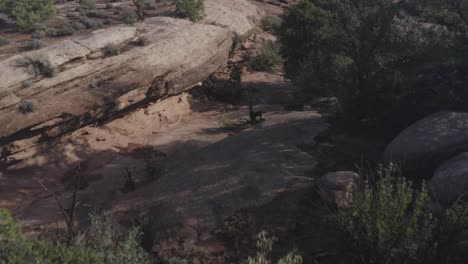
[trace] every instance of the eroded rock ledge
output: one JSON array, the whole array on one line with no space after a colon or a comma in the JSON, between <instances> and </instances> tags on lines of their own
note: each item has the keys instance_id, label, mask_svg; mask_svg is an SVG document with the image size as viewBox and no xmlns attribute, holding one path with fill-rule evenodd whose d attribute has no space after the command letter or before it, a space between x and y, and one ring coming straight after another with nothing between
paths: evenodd
<instances>
[{"instance_id":1,"label":"eroded rock ledge","mask_svg":"<svg viewBox=\"0 0 468 264\"><path fill-rule=\"evenodd\" d=\"M192 87L226 64L234 41L238 36L247 34L254 26L259 14L255 6L246 0L206 0L205 4L206 8L206 16L201 23L167 17L154 17L134 27L120 26L95 31L87 35L64 41L37 51L16 55L0 62L0 149L4 156L21 150L37 141L69 132L100 119L117 115L123 110L140 105L145 102L179 93ZM35 75L30 68L18 66L18 60L35 54L47 57L57 73L51 78ZM24 100L33 100L39 109L32 113L24 114L17 110ZM124 52L115 56L107 56L101 51L109 43L120 46ZM150 44L146 46L137 46L134 41L143 36L147 37Z\"/></svg>"}]
</instances>

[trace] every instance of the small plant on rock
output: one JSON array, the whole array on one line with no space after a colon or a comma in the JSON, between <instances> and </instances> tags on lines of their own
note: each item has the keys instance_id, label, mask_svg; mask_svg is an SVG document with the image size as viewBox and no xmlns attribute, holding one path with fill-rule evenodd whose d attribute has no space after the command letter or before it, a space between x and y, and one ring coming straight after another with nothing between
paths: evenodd
<instances>
[{"instance_id":1,"label":"small plant on rock","mask_svg":"<svg viewBox=\"0 0 468 264\"><path fill-rule=\"evenodd\" d=\"M105 46L102 51L103 51L104 54L108 56L115 56L120 54L121 52L121 50L119 46L112 43L110 43L106 45Z\"/></svg>"},{"instance_id":2,"label":"small plant on rock","mask_svg":"<svg viewBox=\"0 0 468 264\"><path fill-rule=\"evenodd\" d=\"M33 100L26 100L21 102L19 108L20 112L24 114L36 112L39 109L37 101Z\"/></svg>"},{"instance_id":3,"label":"small plant on rock","mask_svg":"<svg viewBox=\"0 0 468 264\"><path fill-rule=\"evenodd\" d=\"M27 55L17 60L17 65L20 67L24 67L28 68L32 70L34 74L43 76L49 78L53 77L54 73L54 69L48 58L48 57L41 53L32 53L34 54Z\"/></svg>"},{"instance_id":4,"label":"small plant on rock","mask_svg":"<svg viewBox=\"0 0 468 264\"><path fill-rule=\"evenodd\" d=\"M204 9L204 4L203 0L176 0L176 11L179 16L187 18L191 20L192 21L199 21L202 17Z\"/></svg>"},{"instance_id":5,"label":"small plant on rock","mask_svg":"<svg viewBox=\"0 0 468 264\"><path fill-rule=\"evenodd\" d=\"M126 24L131 25L137 22L138 19L137 16L136 12L126 5L122 5L120 9L121 9L121 13L122 21Z\"/></svg>"},{"instance_id":6,"label":"small plant on rock","mask_svg":"<svg viewBox=\"0 0 468 264\"><path fill-rule=\"evenodd\" d=\"M277 238L269 235L267 231L261 231L257 236L257 243L256 241L257 252L254 257L249 257L246 264L268 264L272 263L270 254L271 256L273 245L277 240ZM289 252L286 256L278 260L277 264L302 264L303 260L301 256L297 253L297 250L292 250L294 251Z\"/></svg>"},{"instance_id":7,"label":"small plant on rock","mask_svg":"<svg viewBox=\"0 0 468 264\"><path fill-rule=\"evenodd\" d=\"M265 41L263 45L258 54L250 58L248 64L251 69L257 71L271 71L277 66L283 63L283 58L281 57L279 47L271 41Z\"/></svg>"},{"instance_id":8,"label":"small plant on rock","mask_svg":"<svg viewBox=\"0 0 468 264\"><path fill-rule=\"evenodd\" d=\"M280 26L281 22L282 21L278 18L273 16L265 16L261 18L260 25L261 27L264 31L272 33Z\"/></svg>"},{"instance_id":9,"label":"small plant on rock","mask_svg":"<svg viewBox=\"0 0 468 264\"><path fill-rule=\"evenodd\" d=\"M96 9L96 0L79 0L80 7L84 8L85 9Z\"/></svg>"},{"instance_id":10,"label":"small plant on rock","mask_svg":"<svg viewBox=\"0 0 468 264\"><path fill-rule=\"evenodd\" d=\"M145 36L141 36L143 37L139 37L137 41L137 44L140 46L147 46L150 42L149 38Z\"/></svg>"}]
</instances>

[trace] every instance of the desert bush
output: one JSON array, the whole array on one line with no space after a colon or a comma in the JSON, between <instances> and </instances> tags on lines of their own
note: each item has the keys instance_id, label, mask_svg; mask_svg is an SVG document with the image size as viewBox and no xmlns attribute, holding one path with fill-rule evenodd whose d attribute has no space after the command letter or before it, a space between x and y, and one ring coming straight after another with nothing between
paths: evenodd
<instances>
[{"instance_id":1,"label":"desert bush","mask_svg":"<svg viewBox=\"0 0 468 264\"><path fill-rule=\"evenodd\" d=\"M91 216L91 226L84 232L68 244L58 243L52 243L39 240L28 240L21 234L19 226L7 211L0 209L0 263L18 264L33 263L61 264L65 263L84 264L94 263L107 264L141 264L148 263L147 256L143 249L138 244L140 233L139 229L133 228L126 234L119 232L115 226L109 221L102 217L96 216Z\"/></svg>"},{"instance_id":2,"label":"desert bush","mask_svg":"<svg viewBox=\"0 0 468 264\"><path fill-rule=\"evenodd\" d=\"M250 69L258 71L270 71L274 69L274 67L280 65L283 61L283 60L280 54L280 48L271 41L264 41L263 45L258 54L250 58L248 64Z\"/></svg>"},{"instance_id":3,"label":"desert bush","mask_svg":"<svg viewBox=\"0 0 468 264\"><path fill-rule=\"evenodd\" d=\"M81 24L85 25L86 28L91 29L96 29L101 27L104 25L101 22L97 21L96 21L85 16L79 16L79 18L78 19Z\"/></svg>"},{"instance_id":4,"label":"desert bush","mask_svg":"<svg viewBox=\"0 0 468 264\"><path fill-rule=\"evenodd\" d=\"M226 130L234 130L240 126L241 124L236 120L229 118L226 113L223 113L217 120L218 123L220 127Z\"/></svg>"},{"instance_id":5,"label":"desert bush","mask_svg":"<svg viewBox=\"0 0 468 264\"><path fill-rule=\"evenodd\" d=\"M272 263L270 254L271 255L273 244L277 241L276 237L270 235L265 231L261 231L257 236L257 240L256 244L257 252L255 257L249 257L246 263L249 264L268 264ZM302 264L303 262L302 258L297 252L297 250L293 250L284 257L278 260L277 264Z\"/></svg>"},{"instance_id":6,"label":"desert bush","mask_svg":"<svg viewBox=\"0 0 468 264\"><path fill-rule=\"evenodd\" d=\"M203 14L204 8L204 4L203 0L176 0L176 11L179 16L187 18L191 20L192 21L197 21L201 19Z\"/></svg>"},{"instance_id":7,"label":"desert bush","mask_svg":"<svg viewBox=\"0 0 468 264\"><path fill-rule=\"evenodd\" d=\"M147 46L150 42L149 38L145 36L142 36L138 38L137 43L140 46Z\"/></svg>"},{"instance_id":8,"label":"desert bush","mask_svg":"<svg viewBox=\"0 0 468 264\"><path fill-rule=\"evenodd\" d=\"M117 229L108 217L102 216L92 215L90 216L91 224L87 231L75 239L74 245L77 245L95 250L104 254L105 261L102 263L117 264L142 264L148 261L146 254L139 244L141 233L140 229L136 227L131 228L126 235Z\"/></svg>"},{"instance_id":9,"label":"desert bush","mask_svg":"<svg viewBox=\"0 0 468 264\"><path fill-rule=\"evenodd\" d=\"M3 37L0 37L0 46L2 46L6 45L10 43L9 40Z\"/></svg>"},{"instance_id":10,"label":"desert bush","mask_svg":"<svg viewBox=\"0 0 468 264\"><path fill-rule=\"evenodd\" d=\"M88 9L92 9L90 10L96 9L96 0L79 0L79 4L81 8Z\"/></svg>"},{"instance_id":11,"label":"desert bush","mask_svg":"<svg viewBox=\"0 0 468 264\"><path fill-rule=\"evenodd\" d=\"M36 112L39 108L37 101L31 100L26 100L21 102L19 107L19 111L24 114Z\"/></svg>"},{"instance_id":12,"label":"desert bush","mask_svg":"<svg viewBox=\"0 0 468 264\"><path fill-rule=\"evenodd\" d=\"M418 188L409 180L401 176L399 168L391 164L387 166L379 166L376 175L368 176L368 181L362 182L352 193L352 204L350 208L341 210L338 215L339 223L347 235L350 241L344 242L349 263L379 263L383 264L404 263L459 263L457 256L445 250L445 248L455 249L456 245L452 235L444 229L448 227L455 229L457 234L468 228L468 221L464 223L458 222L460 219L459 215L460 209L452 208L446 211L446 215L454 215L458 217L448 217L437 219L425 208L430 198L424 183ZM463 210L468 213L466 205ZM451 239L440 239L447 236Z\"/></svg>"},{"instance_id":13,"label":"desert bush","mask_svg":"<svg viewBox=\"0 0 468 264\"><path fill-rule=\"evenodd\" d=\"M0 9L4 11L8 14L12 16L16 21L18 26L22 29L29 29L36 23L44 21L49 18L55 14L55 4L54 0L0 0Z\"/></svg>"},{"instance_id":14,"label":"desert bush","mask_svg":"<svg viewBox=\"0 0 468 264\"><path fill-rule=\"evenodd\" d=\"M7 210L2 208L1 210L0 208L0 240L15 239L19 239L23 240L24 236L22 235L20 226L16 223L11 215Z\"/></svg>"},{"instance_id":15,"label":"desert bush","mask_svg":"<svg viewBox=\"0 0 468 264\"><path fill-rule=\"evenodd\" d=\"M30 88L33 84L34 83L30 80L25 80L24 82L23 80L21 87L24 88Z\"/></svg>"},{"instance_id":16,"label":"desert bush","mask_svg":"<svg viewBox=\"0 0 468 264\"><path fill-rule=\"evenodd\" d=\"M110 14L107 11L103 10L89 10L86 12L86 16L94 18L105 19L106 19L110 18Z\"/></svg>"},{"instance_id":17,"label":"desert bush","mask_svg":"<svg viewBox=\"0 0 468 264\"><path fill-rule=\"evenodd\" d=\"M20 67L25 67L31 69L33 73L37 75L41 75L48 78L53 77L54 73L54 69L49 60L48 57L41 53L32 53L34 54L27 55L17 60L17 65Z\"/></svg>"},{"instance_id":18,"label":"desert bush","mask_svg":"<svg viewBox=\"0 0 468 264\"><path fill-rule=\"evenodd\" d=\"M75 30L79 30L86 29L86 25L80 22L76 21L75 21L71 23L71 25Z\"/></svg>"},{"instance_id":19,"label":"desert bush","mask_svg":"<svg viewBox=\"0 0 468 264\"><path fill-rule=\"evenodd\" d=\"M107 3L106 5L106 9L112 9L113 8L113 4L111 3Z\"/></svg>"},{"instance_id":20,"label":"desert bush","mask_svg":"<svg viewBox=\"0 0 468 264\"><path fill-rule=\"evenodd\" d=\"M126 5L122 5L124 6L121 6L121 15L122 21L126 24L132 25L132 24L136 23L138 19L135 11Z\"/></svg>"},{"instance_id":21,"label":"desert bush","mask_svg":"<svg viewBox=\"0 0 468 264\"><path fill-rule=\"evenodd\" d=\"M65 36L74 34L76 31L72 24L65 24L61 26L62 27L52 29L47 33L52 36L57 37Z\"/></svg>"},{"instance_id":22,"label":"desert bush","mask_svg":"<svg viewBox=\"0 0 468 264\"><path fill-rule=\"evenodd\" d=\"M278 29L281 24L281 20L277 17L271 16L265 16L261 18L260 25L261 27L264 31L272 33L276 30Z\"/></svg>"},{"instance_id":23,"label":"desert bush","mask_svg":"<svg viewBox=\"0 0 468 264\"><path fill-rule=\"evenodd\" d=\"M465 44L467 37L465 33L468 28L466 1L449 1L445 0L423 1L399 1L399 5L391 1L363 1L359 0L343 1L303 0L288 10L283 18L283 23L278 31L281 42L287 76L303 91L302 96L338 96L343 113L347 118L367 124L385 125L389 128L398 129L429 113L446 109L467 109L464 103L468 98L464 85L468 80L468 63L460 58L468 55L468 49Z\"/></svg>"},{"instance_id":24,"label":"desert bush","mask_svg":"<svg viewBox=\"0 0 468 264\"><path fill-rule=\"evenodd\" d=\"M105 25L112 25L113 21L111 18L107 18L109 19L105 19L103 23Z\"/></svg>"},{"instance_id":25,"label":"desert bush","mask_svg":"<svg viewBox=\"0 0 468 264\"><path fill-rule=\"evenodd\" d=\"M41 39L35 38L33 38L27 42L27 44L26 48L32 50L37 50L43 47L44 45Z\"/></svg>"},{"instance_id":26,"label":"desert bush","mask_svg":"<svg viewBox=\"0 0 468 264\"><path fill-rule=\"evenodd\" d=\"M107 43L102 50L103 53L108 56L112 56L119 55L121 52L121 48L119 46L112 43Z\"/></svg>"}]
</instances>

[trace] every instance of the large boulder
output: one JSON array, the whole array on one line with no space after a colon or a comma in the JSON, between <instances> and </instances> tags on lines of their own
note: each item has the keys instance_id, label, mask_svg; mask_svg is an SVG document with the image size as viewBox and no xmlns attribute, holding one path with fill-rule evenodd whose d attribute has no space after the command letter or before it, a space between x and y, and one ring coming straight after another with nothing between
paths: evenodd
<instances>
[{"instance_id":1,"label":"large boulder","mask_svg":"<svg viewBox=\"0 0 468 264\"><path fill-rule=\"evenodd\" d=\"M436 171L428 183L428 188L434 198L444 206L448 206L462 196L468 197L468 153L465 152L443 163Z\"/></svg>"},{"instance_id":2,"label":"large boulder","mask_svg":"<svg viewBox=\"0 0 468 264\"><path fill-rule=\"evenodd\" d=\"M386 148L384 155L385 161L394 161L402 164L405 170L424 170L436 168L443 161L461 152L468 150L468 113L456 112L444 112L446 111L433 114L426 117L412 125L399 134Z\"/></svg>"},{"instance_id":3,"label":"large boulder","mask_svg":"<svg viewBox=\"0 0 468 264\"><path fill-rule=\"evenodd\" d=\"M355 185L355 184L359 177L357 173L350 171L339 171L335 172L330 172L326 174L320 178L318 186L323 194L326 201L341 208L345 208L349 207L350 201L350 196L351 192Z\"/></svg>"}]
</instances>

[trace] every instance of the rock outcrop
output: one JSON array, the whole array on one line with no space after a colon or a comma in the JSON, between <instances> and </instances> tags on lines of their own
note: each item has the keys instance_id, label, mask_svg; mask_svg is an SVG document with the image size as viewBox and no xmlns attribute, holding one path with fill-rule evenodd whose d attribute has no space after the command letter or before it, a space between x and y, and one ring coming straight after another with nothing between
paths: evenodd
<instances>
[{"instance_id":1,"label":"rock outcrop","mask_svg":"<svg viewBox=\"0 0 468 264\"><path fill-rule=\"evenodd\" d=\"M428 188L434 198L444 206L449 206L459 198L468 198L468 153L465 152L443 163L436 171L431 179L428 183Z\"/></svg>"},{"instance_id":2,"label":"rock outcrop","mask_svg":"<svg viewBox=\"0 0 468 264\"><path fill-rule=\"evenodd\" d=\"M350 200L350 194L355 184L359 177L357 173L350 171L339 171L335 172L331 172L326 174L320 179L319 183L319 187L326 200L332 204L337 206L341 208L345 208L349 206Z\"/></svg>"},{"instance_id":3,"label":"rock outcrop","mask_svg":"<svg viewBox=\"0 0 468 264\"><path fill-rule=\"evenodd\" d=\"M21 150L21 141L35 142L69 132L98 120L118 115L122 111L141 105L148 101L173 95L192 87L209 76L227 62L236 35L243 35L253 28L259 15L256 7L246 0L207 0L205 4L206 8L206 16L201 23L195 23L185 20L166 17L157 17L148 19L134 27L120 26L97 30L87 35L64 41L37 51L16 55L0 62L0 121L3 125L0 129L0 152L7 153ZM33 58L37 57L46 58L55 71L55 75L51 79L38 75L33 66L21 67L18 62L27 57ZM17 110L23 100L34 100L37 104L38 111L26 114ZM102 50L110 44L120 47L121 53L115 56L106 53ZM139 47L134 41L145 35L151 44ZM8 151L1 151L2 147Z\"/></svg>"},{"instance_id":4,"label":"rock outcrop","mask_svg":"<svg viewBox=\"0 0 468 264\"><path fill-rule=\"evenodd\" d=\"M187 239L197 240L197 232L202 243L218 228L222 227L226 218L237 209L264 205L282 193L311 185L313 181L307 174L317 163L312 156L300 150L297 145L306 142L311 142L316 135L328 127L319 114L312 112L291 112L269 117L265 122L252 129L247 130L206 147L194 153L189 152L185 155L167 160L165 168L167 172L158 180L136 193L131 193L114 206L112 210L114 214L125 214L129 211L146 211L151 223L151 228L155 239L161 240L185 234Z\"/></svg>"},{"instance_id":5,"label":"rock outcrop","mask_svg":"<svg viewBox=\"0 0 468 264\"><path fill-rule=\"evenodd\" d=\"M402 164L404 169L409 170L423 170L435 168L442 162L464 151L468 151L468 113L454 112L439 112L422 119L409 127L402 132L387 146L384 156L386 161L395 161Z\"/></svg>"}]
</instances>

